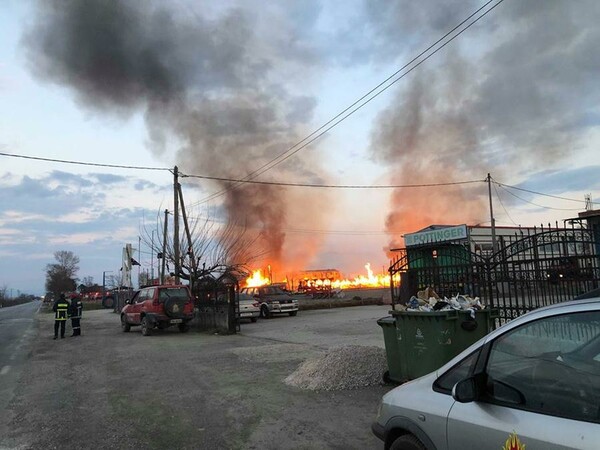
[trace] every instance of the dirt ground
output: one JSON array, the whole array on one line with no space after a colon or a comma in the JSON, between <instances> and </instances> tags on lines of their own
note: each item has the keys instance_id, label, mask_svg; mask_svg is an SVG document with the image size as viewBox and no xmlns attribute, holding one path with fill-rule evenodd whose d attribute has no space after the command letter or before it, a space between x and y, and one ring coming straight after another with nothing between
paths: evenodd
<instances>
[{"instance_id":1,"label":"dirt ground","mask_svg":"<svg viewBox=\"0 0 600 450\"><path fill-rule=\"evenodd\" d=\"M296 317L282 317L242 326L242 333L228 336L190 332L182 335L176 328L159 331L149 337L143 337L137 328L126 334L120 330L118 316L108 310L87 311L82 322L83 337L52 340L52 316L41 311L36 318L37 336L33 339L29 359L0 427L0 448L33 449L85 448L210 449L381 449L383 444L369 431L380 399L393 386L377 386L354 390L323 392L307 391L287 385L282 381L307 358L323 350L323 345L289 340L275 332L276 327L306 330L319 311L302 312ZM375 317L385 315L386 307L339 308L356 311L360 308L380 308L367 311ZM375 322L368 325L371 334L383 334ZM337 327L348 334L341 325L346 321L341 310ZM334 322L336 314L330 311L329 316Z\"/></svg>"}]
</instances>

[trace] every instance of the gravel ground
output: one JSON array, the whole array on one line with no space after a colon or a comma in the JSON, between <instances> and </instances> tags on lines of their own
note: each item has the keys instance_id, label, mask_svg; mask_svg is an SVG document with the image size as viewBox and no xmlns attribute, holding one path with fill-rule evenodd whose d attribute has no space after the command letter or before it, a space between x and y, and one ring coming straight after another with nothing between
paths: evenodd
<instances>
[{"instance_id":1,"label":"gravel ground","mask_svg":"<svg viewBox=\"0 0 600 450\"><path fill-rule=\"evenodd\" d=\"M355 389L364 387L382 385L382 373L387 370L386 351L378 347L347 346L330 350L324 354L314 357L303 362L297 370L284 380L287 384L301 388L313 390L323 390L327 391L336 390Z\"/></svg>"},{"instance_id":2,"label":"gravel ground","mask_svg":"<svg viewBox=\"0 0 600 450\"><path fill-rule=\"evenodd\" d=\"M221 336L191 332L182 335L175 329L158 331L150 337L142 337L139 328L125 334L120 330L118 316L108 311L90 311L83 316L81 337L52 340L52 315L38 313L29 356L17 387L0 424L0 448L21 449L200 449L380 449L382 444L370 431L380 399L392 386L372 386L353 389L313 391L286 384L284 380L305 362L330 350L314 343L322 330L327 330L327 339L337 342L364 336L365 340L380 343L382 331L373 319L385 310L364 306L362 320L360 308L341 308L324 316L300 312L297 317L282 317L243 326L241 334ZM343 366L361 351L354 349L351 356L341 354L344 350L329 352ZM289 340L285 332L277 334L278 327L284 330L298 327ZM329 375L335 377L331 359L325 359L325 366L330 368ZM343 334L336 338L336 328ZM314 331L309 327L316 321Z\"/></svg>"}]
</instances>

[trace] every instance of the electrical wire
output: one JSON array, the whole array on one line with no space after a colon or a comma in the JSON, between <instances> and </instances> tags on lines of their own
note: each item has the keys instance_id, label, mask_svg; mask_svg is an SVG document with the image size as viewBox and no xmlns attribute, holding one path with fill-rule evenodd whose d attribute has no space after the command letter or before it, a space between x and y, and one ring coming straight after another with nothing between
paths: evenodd
<instances>
[{"instance_id":1,"label":"electrical wire","mask_svg":"<svg viewBox=\"0 0 600 450\"><path fill-rule=\"evenodd\" d=\"M495 183L494 186L495 192L500 204L504 211L506 215L509 219L515 226L519 226L512 218L508 212L506 208L503 203L498 191L498 187Z\"/></svg>"},{"instance_id":2,"label":"electrical wire","mask_svg":"<svg viewBox=\"0 0 600 450\"><path fill-rule=\"evenodd\" d=\"M383 189L410 188L429 187L459 185L485 182L485 180L469 180L454 182L422 184L390 185L341 185L323 184L291 183L237 179L199 175L189 175L179 174L183 178L194 178L214 180L235 183L247 183L267 185L297 187L320 188L355 189ZM50 162L88 166L128 169L145 170L166 171L173 172L173 169L167 168L140 166L134 166L111 164L106 164L78 161L48 158L0 152L0 156L5 156L25 159L38 160ZM197 203L190 206L195 206Z\"/></svg>"},{"instance_id":3,"label":"electrical wire","mask_svg":"<svg viewBox=\"0 0 600 450\"><path fill-rule=\"evenodd\" d=\"M505 186L499 183L495 183L502 189L509 194L522 201L541 208L553 210L566 211L580 211L580 208L556 208L538 204L527 200L515 194L504 187ZM539 195L543 195L545 194L541 194Z\"/></svg>"},{"instance_id":4,"label":"electrical wire","mask_svg":"<svg viewBox=\"0 0 600 450\"><path fill-rule=\"evenodd\" d=\"M253 179L257 177L288 159L318 139L330 130L362 108L414 70L463 33L502 3L505 0L500 0L461 30L412 67L397 78L392 79L449 36L455 31L495 0L490 0L479 8L451 30L389 77L316 130L281 154L272 160L251 173L244 179ZM192 205L192 206L212 200L239 186L235 185L223 189L214 193L202 200Z\"/></svg>"},{"instance_id":5,"label":"electrical wire","mask_svg":"<svg viewBox=\"0 0 600 450\"><path fill-rule=\"evenodd\" d=\"M182 175L182 177L189 178L195 178L215 180L236 183L244 183L264 185L284 186L293 187L324 188L347 189L385 189L408 188L430 187L460 185L487 182L483 179L452 182L421 184L389 185L343 185L321 184L295 183L274 182L239 179L234 179L196 175ZM196 206L198 202L191 205L191 207Z\"/></svg>"},{"instance_id":6,"label":"electrical wire","mask_svg":"<svg viewBox=\"0 0 600 450\"><path fill-rule=\"evenodd\" d=\"M139 166L125 165L109 164L95 163L79 161L48 158L16 154L12 153L0 152L0 156L42 161L59 163L76 165L111 168L126 169L142 170L165 171L173 171L169 168L157 167Z\"/></svg>"},{"instance_id":7,"label":"electrical wire","mask_svg":"<svg viewBox=\"0 0 600 450\"><path fill-rule=\"evenodd\" d=\"M316 188L343 189L389 189L433 187L459 185L487 182L485 180L468 180L455 182L420 184L392 185L342 185L320 184L294 183L273 182L215 177L199 175L182 175L182 177L193 178L208 179L234 183L249 183L267 185ZM140 170L167 171L172 173L172 169L168 168L111 164L107 164L39 157L12 153L0 152L0 156L10 157L59 163L98 167ZM538 207L555 210L572 211L580 210L578 208L556 208L538 204L529 201L507 190L512 189L525 192L536 195L548 197L556 199L581 203L585 203L585 200L581 200L544 193L502 183L492 179L495 186L496 194L504 211L512 222L517 225L510 216L503 204L496 187L497 186L501 188L506 192L520 200ZM189 205L192 207L203 201ZM597 202L592 202L592 204L597 204Z\"/></svg>"},{"instance_id":8,"label":"electrical wire","mask_svg":"<svg viewBox=\"0 0 600 450\"><path fill-rule=\"evenodd\" d=\"M585 203L587 201L583 200L575 199L543 193L513 186L502 183L492 179L492 182L503 188L508 188L517 190L537 195L542 196L548 197L556 199L569 201L581 203ZM592 202L593 204L597 202Z\"/></svg>"}]
</instances>

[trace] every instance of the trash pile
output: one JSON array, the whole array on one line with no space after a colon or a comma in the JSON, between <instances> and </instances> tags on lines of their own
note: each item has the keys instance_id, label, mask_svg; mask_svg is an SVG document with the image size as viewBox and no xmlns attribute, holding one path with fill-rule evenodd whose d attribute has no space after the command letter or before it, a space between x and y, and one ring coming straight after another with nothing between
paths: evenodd
<instances>
[{"instance_id":1,"label":"trash pile","mask_svg":"<svg viewBox=\"0 0 600 450\"><path fill-rule=\"evenodd\" d=\"M418 291L417 296L412 296L410 300L404 306L407 311L420 311L424 312L456 310L469 311L474 319L475 311L485 309L485 305L483 305L478 297L473 298L467 295L459 294L449 299L446 297L442 298L431 288L429 287L421 291Z\"/></svg>"}]
</instances>

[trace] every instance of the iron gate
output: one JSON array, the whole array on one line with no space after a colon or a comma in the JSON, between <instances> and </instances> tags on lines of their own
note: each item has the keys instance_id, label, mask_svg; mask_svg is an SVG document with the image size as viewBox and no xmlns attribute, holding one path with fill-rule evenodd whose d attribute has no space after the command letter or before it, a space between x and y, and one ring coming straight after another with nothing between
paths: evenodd
<instances>
[{"instance_id":1,"label":"iron gate","mask_svg":"<svg viewBox=\"0 0 600 450\"><path fill-rule=\"evenodd\" d=\"M194 283L194 290L193 294L195 298L196 319L195 323L198 330L215 330L227 333L234 333L241 330L237 318L239 315L239 298L237 294L239 287L237 278L234 274L226 273L217 278L210 276L206 276Z\"/></svg>"},{"instance_id":2,"label":"iron gate","mask_svg":"<svg viewBox=\"0 0 600 450\"><path fill-rule=\"evenodd\" d=\"M461 294L480 297L484 304L500 309L500 324L535 308L566 301L600 286L600 259L596 252L597 242L591 230L572 226L568 228L541 228L526 229L512 236L498 236L497 241L497 252L486 251L476 244L460 242L431 244L407 249L401 249L389 268L393 303L404 303L420 290L431 287L443 298ZM400 283L394 283L400 277Z\"/></svg>"}]
</instances>

